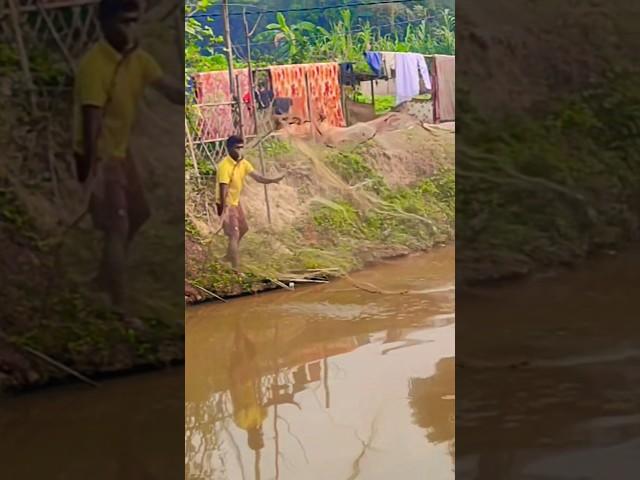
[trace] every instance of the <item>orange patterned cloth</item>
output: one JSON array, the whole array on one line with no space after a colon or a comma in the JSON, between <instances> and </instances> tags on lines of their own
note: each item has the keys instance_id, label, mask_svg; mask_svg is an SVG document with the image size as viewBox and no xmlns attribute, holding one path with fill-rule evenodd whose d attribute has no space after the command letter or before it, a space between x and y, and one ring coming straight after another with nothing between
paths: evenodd
<instances>
[{"instance_id":1,"label":"orange patterned cloth","mask_svg":"<svg viewBox=\"0 0 640 480\"><path fill-rule=\"evenodd\" d=\"M307 102L307 91L305 77L308 78L311 101L311 107L314 119L317 123L322 116L330 126L343 127L345 123L341 100L341 88L339 82L339 65L335 63L319 63L317 64L308 64L275 66L270 68L272 83L272 87L275 97L286 97L292 99L291 116L298 117L304 121L310 120Z\"/></svg>"},{"instance_id":2,"label":"orange patterned cloth","mask_svg":"<svg viewBox=\"0 0 640 480\"><path fill-rule=\"evenodd\" d=\"M200 106L200 115L196 131L199 132L199 141L212 141L225 139L236 133L233 122L232 106L228 104L232 99L229 84L229 73L225 70L195 74L194 79L197 102ZM250 92L248 69L234 71L240 86L240 96L244 99L242 108L243 124L243 132L245 136L255 135L255 124L252 111L253 105L253 95L246 95Z\"/></svg>"}]
</instances>

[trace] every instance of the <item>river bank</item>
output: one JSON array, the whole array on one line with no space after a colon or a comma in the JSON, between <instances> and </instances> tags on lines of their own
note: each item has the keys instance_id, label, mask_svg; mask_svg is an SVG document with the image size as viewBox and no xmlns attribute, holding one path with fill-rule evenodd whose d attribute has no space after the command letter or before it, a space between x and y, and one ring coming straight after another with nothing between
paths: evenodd
<instances>
[{"instance_id":1,"label":"river bank","mask_svg":"<svg viewBox=\"0 0 640 480\"><path fill-rule=\"evenodd\" d=\"M218 221L211 209L214 177L207 179L205 184L192 182L188 188L189 204L187 208L185 302L195 304L218 296L226 298L285 286L292 283L336 278L382 259L395 257L426 250L454 239L455 205L454 132L446 129L425 129L417 122L406 119L402 129L385 133L363 143L330 148L286 137L269 140L264 147L266 172L288 171L288 176L282 184L268 187L271 221L265 208L265 194L263 188L250 182L242 195L251 230L241 245L241 277L219 260L225 253L226 239L218 233ZM261 164L256 150L246 156L256 165Z\"/></svg>"}]
</instances>

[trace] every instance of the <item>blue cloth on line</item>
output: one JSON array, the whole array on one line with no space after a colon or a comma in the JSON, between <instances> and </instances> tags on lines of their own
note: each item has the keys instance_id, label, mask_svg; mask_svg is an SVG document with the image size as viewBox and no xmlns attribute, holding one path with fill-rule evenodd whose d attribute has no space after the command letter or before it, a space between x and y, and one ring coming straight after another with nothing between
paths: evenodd
<instances>
[{"instance_id":1,"label":"blue cloth on line","mask_svg":"<svg viewBox=\"0 0 640 480\"><path fill-rule=\"evenodd\" d=\"M383 71L382 54L379 52L365 52L364 55L367 62L369 66L376 76L382 76Z\"/></svg>"}]
</instances>

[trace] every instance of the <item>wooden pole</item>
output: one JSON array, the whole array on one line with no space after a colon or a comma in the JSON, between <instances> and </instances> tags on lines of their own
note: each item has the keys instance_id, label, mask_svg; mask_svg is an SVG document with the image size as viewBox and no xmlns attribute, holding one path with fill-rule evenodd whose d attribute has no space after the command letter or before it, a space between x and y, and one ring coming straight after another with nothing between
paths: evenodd
<instances>
[{"instance_id":1,"label":"wooden pole","mask_svg":"<svg viewBox=\"0 0 640 480\"><path fill-rule=\"evenodd\" d=\"M224 36L226 56L227 57L230 92L232 97L236 95L235 80L233 63L232 44L230 29L228 0L223 0L222 3Z\"/></svg>"},{"instance_id":2,"label":"wooden pole","mask_svg":"<svg viewBox=\"0 0 640 480\"><path fill-rule=\"evenodd\" d=\"M239 135L244 138L244 125L242 107L243 107L242 102L242 98L240 88L240 83L238 80L239 76L236 74L236 94L237 102L239 131Z\"/></svg>"},{"instance_id":3,"label":"wooden pole","mask_svg":"<svg viewBox=\"0 0 640 480\"><path fill-rule=\"evenodd\" d=\"M375 116L375 96L374 81L375 80L371 79L371 87L372 105Z\"/></svg>"},{"instance_id":4,"label":"wooden pole","mask_svg":"<svg viewBox=\"0 0 640 480\"><path fill-rule=\"evenodd\" d=\"M222 0L224 36L226 55L228 67L229 83L230 94L235 103L236 115L232 115L232 120L234 124L234 129L236 126L236 118L240 126L240 135L243 135L241 116L241 100L238 96L238 89L235 83L236 78L234 73L233 58L233 47L230 29L228 0Z\"/></svg>"},{"instance_id":5,"label":"wooden pole","mask_svg":"<svg viewBox=\"0 0 640 480\"><path fill-rule=\"evenodd\" d=\"M307 105L312 134L314 141L316 140L316 136L315 119L312 110L312 106L311 91L307 72L305 72L305 85L306 89Z\"/></svg>"},{"instance_id":6,"label":"wooden pole","mask_svg":"<svg viewBox=\"0 0 640 480\"><path fill-rule=\"evenodd\" d=\"M258 135L258 125L256 103L254 97L254 93L255 85L252 67L251 47L250 40L251 35L249 31L248 21L246 15L246 7L243 11L243 17L245 37L246 46L247 54L247 63L249 84L251 104L253 105L253 110L252 108L254 122L256 130L256 135Z\"/></svg>"},{"instance_id":7,"label":"wooden pole","mask_svg":"<svg viewBox=\"0 0 640 480\"><path fill-rule=\"evenodd\" d=\"M271 226L272 221L269 196L268 193L268 188L266 184L264 186L265 200L268 222ZM266 175L266 171L265 167L263 147L262 142L259 145L259 155L263 177Z\"/></svg>"},{"instance_id":8,"label":"wooden pole","mask_svg":"<svg viewBox=\"0 0 640 480\"><path fill-rule=\"evenodd\" d=\"M256 130L256 135L259 134L258 124L257 107L254 97L255 82L252 68L251 45L250 41L251 33L250 33L245 8L243 11L243 16L247 56L247 61L249 80L249 86L251 98L253 106L252 112L253 112L254 125ZM272 222L270 204L268 192L268 186L263 184L268 222L270 226ZM263 147L261 143L259 145L259 155L261 166L261 172L263 176L266 175Z\"/></svg>"}]
</instances>

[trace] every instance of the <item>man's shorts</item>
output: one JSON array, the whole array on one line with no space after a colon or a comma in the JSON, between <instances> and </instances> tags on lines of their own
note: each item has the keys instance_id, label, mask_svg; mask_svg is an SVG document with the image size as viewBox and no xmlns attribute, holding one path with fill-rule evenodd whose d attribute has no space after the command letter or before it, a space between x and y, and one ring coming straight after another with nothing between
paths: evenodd
<instances>
[{"instance_id":1,"label":"man's shorts","mask_svg":"<svg viewBox=\"0 0 640 480\"><path fill-rule=\"evenodd\" d=\"M242 206L238 205L239 206L229 206L227 217L223 224L223 232L229 237L241 234L239 233L248 231L248 225Z\"/></svg>"},{"instance_id":2,"label":"man's shorts","mask_svg":"<svg viewBox=\"0 0 640 480\"><path fill-rule=\"evenodd\" d=\"M91 183L90 212L94 225L98 229L105 231L112 231L123 228L127 230L132 227L137 228L149 215L149 208L136 164L132 158L114 158L99 162L95 177L88 179Z\"/></svg>"}]
</instances>

